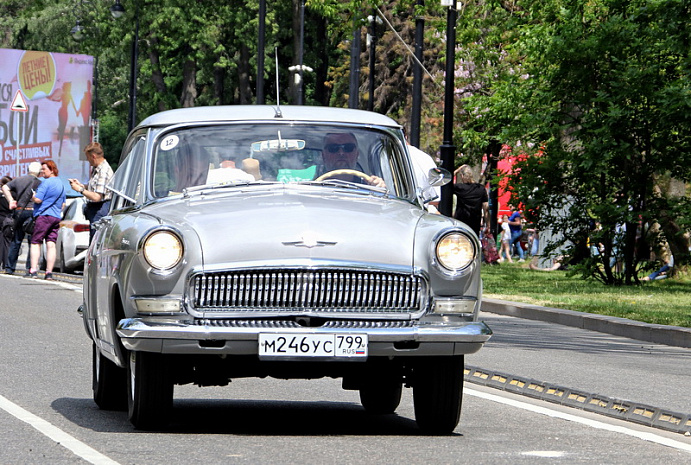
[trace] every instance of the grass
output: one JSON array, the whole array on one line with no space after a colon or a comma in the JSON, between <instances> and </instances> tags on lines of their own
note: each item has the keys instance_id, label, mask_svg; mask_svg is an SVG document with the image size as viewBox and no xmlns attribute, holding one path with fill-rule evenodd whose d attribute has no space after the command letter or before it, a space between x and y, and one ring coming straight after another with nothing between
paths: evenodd
<instances>
[{"instance_id":1,"label":"grass","mask_svg":"<svg viewBox=\"0 0 691 465\"><path fill-rule=\"evenodd\" d=\"M484 297L526 303L543 306L626 318L647 323L691 327L691 278L687 277L646 282L639 286L607 286L592 280L584 280L577 276L568 277L566 271L535 271L528 269L528 262L517 264L483 265L482 274L484 285Z\"/></svg>"}]
</instances>

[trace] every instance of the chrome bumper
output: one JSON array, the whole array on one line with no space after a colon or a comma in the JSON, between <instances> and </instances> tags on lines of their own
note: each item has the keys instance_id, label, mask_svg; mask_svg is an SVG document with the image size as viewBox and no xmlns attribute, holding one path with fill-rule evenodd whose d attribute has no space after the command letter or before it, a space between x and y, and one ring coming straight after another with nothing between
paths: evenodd
<instances>
[{"instance_id":1,"label":"chrome bumper","mask_svg":"<svg viewBox=\"0 0 691 465\"><path fill-rule=\"evenodd\" d=\"M332 327L309 327L253 326L249 327L233 326L229 327L166 321L161 322L138 318L120 320L117 331L125 348L129 350L178 354L198 354L207 353L249 355L258 354L258 333L317 334L340 334L367 333L369 340L369 356L418 356L471 354L477 352L492 335L491 329L483 322L465 322L454 324L414 324L398 327L350 327L346 326Z\"/></svg>"}]
</instances>

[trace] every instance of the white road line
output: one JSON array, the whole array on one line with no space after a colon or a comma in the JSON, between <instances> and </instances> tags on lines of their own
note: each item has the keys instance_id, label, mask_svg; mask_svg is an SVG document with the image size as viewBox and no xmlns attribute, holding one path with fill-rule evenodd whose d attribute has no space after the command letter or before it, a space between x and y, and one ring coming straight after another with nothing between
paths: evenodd
<instances>
[{"instance_id":1,"label":"white road line","mask_svg":"<svg viewBox=\"0 0 691 465\"><path fill-rule=\"evenodd\" d=\"M82 442L43 419L31 413L0 395L0 407L14 417L28 424L46 436L72 452L79 457L95 465L119 465L117 462L104 455Z\"/></svg>"},{"instance_id":2,"label":"white road line","mask_svg":"<svg viewBox=\"0 0 691 465\"><path fill-rule=\"evenodd\" d=\"M582 424L590 427L624 434L677 449L683 451L691 453L691 444L689 444L663 437L652 433L639 431L621 426L613 425L591 419L585 418L516 400L501 397L496 395L470 389L464 387L464 393L467 394L514 407L540 414Z\"/></svg>"},{"instance_id":3,"label":"white road line","mask_svg":"<svg viewBox=\"0 0 691 465\"><path fill-rule=\"evenodd\" d=\"M48 281L38 278L40 279L31 279L29 282L36 284L49 284L64 288L81 294L83 291L83 285L77 285L65 282L57 281ZM11 279L29 279L22 276L16 275L12 275L0 274L0 277Z\"/></svg>"}]
</instances>

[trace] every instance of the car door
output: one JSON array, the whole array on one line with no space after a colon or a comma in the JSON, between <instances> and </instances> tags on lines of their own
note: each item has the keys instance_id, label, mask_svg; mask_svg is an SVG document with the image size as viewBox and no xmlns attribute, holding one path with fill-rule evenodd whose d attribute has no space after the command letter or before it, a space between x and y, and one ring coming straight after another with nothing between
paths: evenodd
<instances>
[{"instance_id":1,"label":"car door","mask_svg":"<svg viewBox=\"0 0 691 465\"><path fill-rule=\"evenodd\" d=\"M86 316L93 321L94 338L104 354L115 360L122 360L123 352L115 331L119 321L123 317L121 297L117 291L120 278L117 264L120 251L113 244L113 236L118 234L119 228L118 222L136 209L136 205L141 203L141 186L145 176L143 172L146 142L145 131L131 136L125 149L119 165L108 187L113 193L110 213L95 224L95 234L89 249L84 278L84 293L87 306Z\"/></svg>"}]
</instances>

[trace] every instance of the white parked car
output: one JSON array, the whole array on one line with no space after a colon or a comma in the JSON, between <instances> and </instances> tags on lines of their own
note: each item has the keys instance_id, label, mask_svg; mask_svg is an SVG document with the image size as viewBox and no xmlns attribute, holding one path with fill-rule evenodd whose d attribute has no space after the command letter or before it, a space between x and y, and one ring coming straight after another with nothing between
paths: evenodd
<instances>
[{"instance_id":1,"label":"white parked car","mask_svg":"<svg viewBox=\"0 0 691 465\"><path fill-rule=\"evenodd\" d=\"M90 223L83 215L84 200L82 197L73 199L64 210L56 242L56 258L55 269L63 273L69 272L70 273L83 267L84 261L89 243L89 237Z\"/></svg>"}]
</instances>

